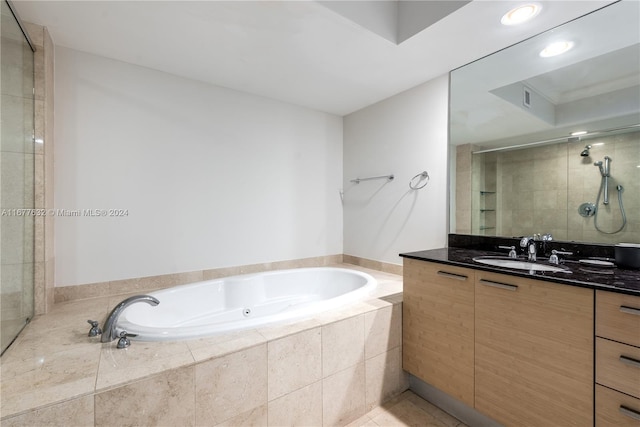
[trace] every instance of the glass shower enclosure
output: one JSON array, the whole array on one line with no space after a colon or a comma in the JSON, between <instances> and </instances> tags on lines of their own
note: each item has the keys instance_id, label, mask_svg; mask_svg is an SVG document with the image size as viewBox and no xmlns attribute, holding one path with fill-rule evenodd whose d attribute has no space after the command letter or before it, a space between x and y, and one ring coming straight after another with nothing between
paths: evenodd
<instances>
[{"instance_id":1,"label":"glass shower enclosure","mask_svg":"<svg viewBox=\"0 0 640 427\"><path fill-rule=\"evenodd\" d=\"M33 316L34 310L34 194L34 49L7 0L2 0L0 29L1 35L0 52L1 56L0 79L1 104L0 111L1 130L0 135L0 325L1 353L5 351Z\"/></svg>"}]
</instances>

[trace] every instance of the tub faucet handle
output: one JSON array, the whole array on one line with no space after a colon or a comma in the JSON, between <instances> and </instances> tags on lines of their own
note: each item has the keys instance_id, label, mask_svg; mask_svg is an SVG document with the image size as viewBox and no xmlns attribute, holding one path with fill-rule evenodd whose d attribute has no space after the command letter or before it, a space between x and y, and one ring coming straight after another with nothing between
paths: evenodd
<instances>
[{"instance_id":1,"label":"tub faucet handle","mask_svg":"<svg viewBox=\"0 0 640 427\"><path fill-rule=\"evenodd\" d=\"M88 334L89 337L94 337L102 334L102 330L100 329L99 324L97 321L91 320L87 320L87 321L91 326L91 328Z\"/></svg>"},{"instance_id":2,"label":"tub faucet handle","mask_svg":"<svg viewBox=\"0 0 640 427\"><path fill-rule=\"evenodd\" d=\"M117 344L117 348L119 349L123 349L130 346L131 342L128 338L131 337L135 337L138 335L136 334L130 334L125 331L122 331L119 336L120 337Z\"/></svg>"}]
</instances>

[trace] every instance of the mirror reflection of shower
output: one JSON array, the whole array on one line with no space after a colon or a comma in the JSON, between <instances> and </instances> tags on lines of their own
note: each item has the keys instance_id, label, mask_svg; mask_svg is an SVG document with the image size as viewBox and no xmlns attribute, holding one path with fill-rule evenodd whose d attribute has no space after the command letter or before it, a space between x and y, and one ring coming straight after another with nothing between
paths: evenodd
<instances>
[{"instance_id":1,"label":"mirror reflection of shower","mask_svg":"<svg viewBox=\"0 0 640 427\"><path fill-rule=\"evenodd\" d=\"M611 158L605 155L604 160L604 167L602 161L594 162L594 166L598 166L602 179L601 184L601 188L604 188L603 204L607 205L609 204L608 189L608 179L610 176L610 164Z\"/></svg>"},{"instance_id":2,"label":"mirror reflection of shower","mask_svg":"<svg viewBox=\"0 0 640 427\"><path fill-rule=\"evenodd\" d=\"M622 199L622 195L623 189L622 185L617 185L616 189L618 193L618 198L622 219L622 224L617 230L610 232L599 229L598 220L600 209L600 202L601 196L603 205L609 205L609 182L612 159L608 156L605 156L603 161L594 162L594 166L597 166L601 175L601 184L597 195L594 212L593 211L594 219L594 225L597 231L607 234L614 234L620 232L625 226L627 222ZM588 150L591 146L587 146L586 151L588 156ZM586 155L581 153L582 157Z\"/></svg>"},{"instance_id":3,"label":"mirror reflection of shower","mask_svg":"<svg viewBox=\"0 0 640 427\"><path fill-rule=\"evenodd\" d=\"M593 147L590 145L586 145L585 148L580 154L582 157L586 157L590 156L589 150Z\"/></svg>"}]
</instances>

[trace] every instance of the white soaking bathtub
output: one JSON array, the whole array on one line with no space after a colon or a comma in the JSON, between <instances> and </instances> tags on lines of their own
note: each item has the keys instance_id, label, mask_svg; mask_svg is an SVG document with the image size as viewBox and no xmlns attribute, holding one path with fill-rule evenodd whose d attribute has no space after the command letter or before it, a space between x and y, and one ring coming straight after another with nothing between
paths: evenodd
<instances>
[{"instance_id":1,"label":"white soaking bathtub","mask_svg":"<svg viewBox=\"0 0 640 427\"><path fill-rule=\"evenodd\" d=\"M133 340L155 341L189 339L215 335L220 333L257 327L263 325L311 316L316 313L364 299L377 287L377 281L371 275L351 269L327 267L319 267L272 271L222 278L178 286L149 293L161 302L156 306L140 303L131 304L121 314L116 326L118 334L123 330L136 335Z\"/></svg>"}]
</instances>

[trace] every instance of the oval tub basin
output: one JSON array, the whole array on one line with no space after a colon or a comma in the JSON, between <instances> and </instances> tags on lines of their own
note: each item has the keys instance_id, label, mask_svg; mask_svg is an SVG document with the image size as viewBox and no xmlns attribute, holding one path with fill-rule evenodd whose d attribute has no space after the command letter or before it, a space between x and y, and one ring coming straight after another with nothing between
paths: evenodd
<instances>
[{"instance_id":1,"label":"oval tub basin","mask_svg":"<svg viewBox=\"0 0 640 427\"><path fill-rule=\"evenodd\" d=\"M156 307L140 303L127 307L122 313L117 323L118 334L123 330L138 335L132 339L151 341L189 339L204 337L237 330L255 328L264 325L312 316L317 313L365 299L377 286L377 280L368 274L346 268L320 267L271 271L210 280L156 291L149 294L157 298L161 302Z\"/></svg>"}]
</instances>

